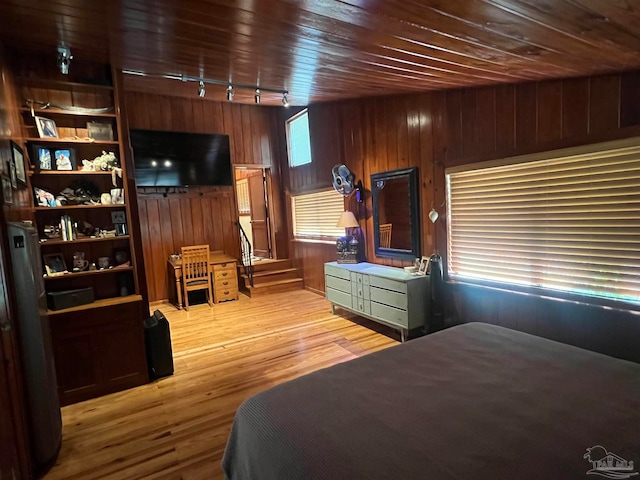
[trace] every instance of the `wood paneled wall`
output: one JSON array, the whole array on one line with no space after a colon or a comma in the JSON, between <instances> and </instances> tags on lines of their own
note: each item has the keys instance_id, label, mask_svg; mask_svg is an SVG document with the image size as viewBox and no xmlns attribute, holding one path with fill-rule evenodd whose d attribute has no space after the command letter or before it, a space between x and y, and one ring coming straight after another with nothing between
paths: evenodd
<instances>
[{"instance_id":1,"label":"wood paneled wall","mask_svg":"<svg viewBox=\"0 0 640 480\"><path fill-rule=\"evenodd\" d=\"M286 255L287 236L285 215L279 213L283 206L277 157L280 153L278 130L278 114L275 108L217 102L196 98L174 97L147 93L127 92L125 97L129 124L129 128L207 133L221 133L229 135L232 164L237 165L265 165L274 166L271 170L276 192L273 199L277 249ZM167 259L170 254L179 251L182 245L209 244L211 248L239 258L239 242L236 224L238 219L234 187L200 187L196 188L171 190L167 193L145 188L138 189L138 197L146 275L150 301L159 301L172 297L167 274Z\"/></svg>"},{"instance_id":2,"label":"wood paneled wall","mask_svg":"<svg viewBox=\"0 0 640 480\"><path fill-rule=\"evenodd\" d=\"M446 273L445 171L447 167L566 147L640 135L640 71L603 76L436 92L419 95L387 97L317 105L309 108L313 161L311 165L290 169L283 163L283 177L290 193L302 193L331 185L331 166L344 162L370 191L370 173L412 166L419 167L423 256L436 251L442 255ZM541 297L448 284L446 303L449 324L477 320L511 327L623 358L638 361L637 347L640 343L640 330L637 326L637 315L627 311L609 311L597 306L546 300ZM323 263L335 259L334 248L324 244L294 243L294 258L304 277L305 285L315 291L324 291ZM358 213L365 234L367 261L392 265L401 264L373 256L371 201L367 194L365 204L357 208L353 202L346 206ZM433 205L441 215L436 225L429 221L428 214Z\"/></svg>"}]
</instances>

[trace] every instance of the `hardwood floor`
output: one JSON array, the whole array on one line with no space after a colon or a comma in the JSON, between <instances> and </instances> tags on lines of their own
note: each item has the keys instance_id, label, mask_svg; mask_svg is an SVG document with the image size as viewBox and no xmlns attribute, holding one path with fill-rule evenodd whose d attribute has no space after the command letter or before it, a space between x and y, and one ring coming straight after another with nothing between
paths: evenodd
<instances>
[{"instance_id":1,"label":"hardwood floor","mask_svg":"<svg viewBox=\"0 0 640 480\"><path fill-rule=\"evenodd\" d=\"M170 322L174 355L175 374L140 387L63 408L63 443L58 461L44 479L198 479L223 478L220 464L232 420L239 404L250 395L299 376L397 344L398 335L391 330L342 311L346 317L332 316L329 303L321 296L303 290L250 299L242 294L239 301L223 303L210 307L206 304L192 306L189 312L179 311L166 304L159 308ZM345 318L357 319L356 323Z\"/></svg>"}]
</instances>

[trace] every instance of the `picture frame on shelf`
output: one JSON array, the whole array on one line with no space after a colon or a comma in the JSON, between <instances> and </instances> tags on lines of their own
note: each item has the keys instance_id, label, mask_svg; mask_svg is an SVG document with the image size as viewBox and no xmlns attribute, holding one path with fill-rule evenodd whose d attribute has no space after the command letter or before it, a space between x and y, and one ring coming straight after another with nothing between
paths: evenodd
<instances>
[{"instance_id":1,"label":"picture frame on shelf","mask_svg":"<svg viewBox=\"0 0 640 480\"><path fill-rule=\"evenodd\" d=\"M60 171L76 170L75 150L72 148L58 148L54 149L50 149L54 152L51 156L52 164L55 159L55 167L51 169L54 169Z\"/></svg>"},{"instance_id":2,"label":"picture frame on shelf","mask_svg":"<svg viewBox=\"0 0 640 480\"><path fill-rule=\"evenodd\" d=\"M7 163L7 175L9 176L11 181L11 185L13 189L17 189L17 184L16 171L15 164L10 160L9 160L5 163Z\"/></svg>"},{"instance_id":3,"label":"picture frame on shelf","mask_svg":"<svg viewBox=\"0 0 640 480\"><path fill-rule=\"evenodd\" d=\"M40 138L58 138L57 126L53 120L44 117L34 116L36 125Z\"/></svg>"},{"instance_id":4,"label":"picture frame on shelf","mask_svg":"<svg viewBox=\"0 0 640 480\"><path fill-rule=\"evenodd\" d=\"M47 254L43 255L43 260L46 272L47 276L60 275L68 272L66 264L63 255L60 253L55 253L53 254Z\"/></svg>"},{"instance_id":5,"label":"picture frame on shelf","mask_svg":"<svg viewBox=\"0 0 640 480\"><path fill-rule=\"evenodd\" d=\"M421 259L420 264L418 268L417 274L420 275L426 275L427 273L430 261L430 257L424 256L422 256Z\"/></svg>"},{"instance_id":6,"label":"picture frame on shelf","mask_svg":"<svg viewBox=\"0 0 640 480\"><path fill-rule=\"evenodd\" d=\"M18 184L26 186L27 183L24 153L23 149L14 142L10 141L13 162L15 166L15 171Z\"/></svg>"},{"instance_id":7,"label":"picture frame on shelf","mask_svg":"<svg viewBox=\"0 0 640 480\"><path fill-rule=\"evenodd\" d=\"M113 250L113 255L115 266L130 266L130 259L129 250L125 248L117 248Z\"/></svg>"},{"instance_id":8,"label":"picture frame on shelf","mask_svg":"<svg viewBox=\"0 0 640 480\"><path fill-rule=\"evenodd\" d=\"M10 177L6 176L7 175L2 175L1 180L2 184L3 200L3 205L11 205L13 202L13 195L11 181Z\"/></svg>"},{"instance_id":9,"label":"picture frame on shelf","mask_svg":"<svg viewBox=\"0 0 640 480\"><path fill-rule=\"evenodd\" d=\"M114 140L112 124L107 123L91 122L87 122L87 130L89 138L100 141L112 141Z\"/></svg>"},{"instance_id":10,"label":"picture frame on shelf","mask_svg":"<svg viewBox=\"0 0 640 480\"><path fill-rule=\"evenodd\" d=\"M52 153L50 148L39 145L33 145L33 153L34 163L38 170L55 170L55 163L53 160Z\"/></svg>"}]
</instances>

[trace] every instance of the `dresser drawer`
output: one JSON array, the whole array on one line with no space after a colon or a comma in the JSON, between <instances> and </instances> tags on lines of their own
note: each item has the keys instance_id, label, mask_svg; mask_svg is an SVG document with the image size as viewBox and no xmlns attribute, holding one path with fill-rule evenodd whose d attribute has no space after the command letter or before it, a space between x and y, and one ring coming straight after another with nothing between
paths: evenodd
<instances>
[{"instance_id":1,"label":"dresser drawer","mask_svg":"<svg viewBox=\"0 0 640 480\"><path fill-rule=\"evenodd\" d=\"M232 270L236 270L236 263L234 262L226 262L228 263L216 264L213 265L213 269L214 273L216 272Z\"/></svg>"},{"instance_id":2,"label":"dresser drawer","mask_svg":"<svg viewBox=\"0 0 640 480\"><path fill-rule=\"evenodd\" d=\"M405 293L407 292L407 287L406 283L386 278L379 277L375 276L371 276L370 281L370 285L373 287L377 287L398 292Z\"/></svg>"},{"instance_id":3,"label":"dresser drawer","mask_svg":"<svg viewBox=\"0 0 640 480\"><path fill-rule=\"evenodd\" d=\"M368 300L370 298L369 289L370 289L369 285L359 284L351 281L351 293L353 297L363 298Z\"/></svg>"},{"instance_id":4,"label":"dresser drawer","mask_svg":"<svg viewBox=\"0 0 640 480\"><path fill-rule=\"evenodd\" d=\"M333 303L343 306L350 309L352 308L352 298L350 294L346 293L330 288L326 288L326 298Z\"/></svg>"},{"instance_id":5,"label":"dresser drawer","mask_svg":"<svg viewBox=\"0 0 640 480\"><path fill-rule=\"evenodd\" d=\"M352 308L358 312L361 312L365 314L370 315L371 313L371 302L368 300L363 299L365 298L353 298L353 306Z\"/></svg>"},{"instance_id":6,"label":"dresser drawer","mask_svg":"<svg viewBox=\"0 0 640 480\"><path fill-rule=\"evenodd\" d=\"M215 289L214 296L216 302L232 300L236 300L238 297L238 291L237 286L236 288L222 289Z\"/></svg>"},{"instance_id":7,"label":"dresser drawer","mask_svg":"<svg viewBox=\"0 0 640 480\"><path fill-rule=\"evenodd\" d=\"M235 278L233 277L222 277L224 278L214 279L214 289L217 290L235 288L237 288L237 282Z\"/></svg>"},{"instance_id":8,"label":"dresser drawer","mask_svg":"<svg viewBox=\"0 0 640 480\"><path fill-rule=\"evenodd\" d=\"M387 322L404 328L408 328L408 311L399 309L386 305L380 304L374 301L370 302L372 316L378 318Z\"/></svg>"},{"instance_id":9,"label":"dresser drawer","mask_svg":"<svg viewBox=\"0 0 640 480\"><path fill-rule=\"evenodd\" d=\"M369 285L370 282L369 275L353 272L351 272L351 276L350 278L352 283L355 283L359 285Z\"/></svg>"},{"instance_id":10,"label":"dresser drawer","mask_svg":"<svg viewBox=\"0 0 640 480\"><path fill-rule=\"evenodd\" d=\"M333 265L325 264L325 274L341 278L348 280L350 279L349 272L349 271L343 268Z\"/></svg>"},{"instance_id":11,"label":"dresser drawer","mask_svg":"<svg viewBox=\"0 0 640 480\"><path fill-rule=\"evenodd\" d=\"M351 283L348 279L340 278L330 275L325 275L325 283L327 288L332 288L340 291L346 293L351 293Z\"/></svg>"},{"instance_id":12,"label":"dresser drawer","mask_svg":"<svg viewBox=\"0 0 640 480\"><path fill-rule=\"evenodd\" d=\"M404 310L407 310L407 296L406 294L388 290L372 286L370 287L371 291L371 297L375 302L393 307Z\"/></svg>"},{"instance_id":13,"label":"dresser drawer","mask_svg":"<svg viewBox=\"0 0 640 480\"><path fill-rule=\"evenodd\" d=\"M227 280L236 281L237 283L236 276L236 271L233 269L230 269L219 271L214 271L214 283L218 283L220 281Z\"/></svg>"}]
</instances>

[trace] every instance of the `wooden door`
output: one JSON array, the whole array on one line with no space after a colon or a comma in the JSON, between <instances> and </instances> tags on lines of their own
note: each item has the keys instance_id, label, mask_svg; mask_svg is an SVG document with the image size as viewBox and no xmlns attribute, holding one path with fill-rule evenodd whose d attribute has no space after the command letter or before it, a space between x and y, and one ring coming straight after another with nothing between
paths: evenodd
<instances>
[{"instance_id":1,"label":"wooden door","mask_svg":"<svg viewBox=\"0 0 640 480\"><path fill-rule=\"evenodd\" d=\"M268 216L265 199L265 184L262 170L251 174L248 178L248 182L250 202L252 231L254 255L265 258L270 258Z\"/></svg>"}]
</instances>

